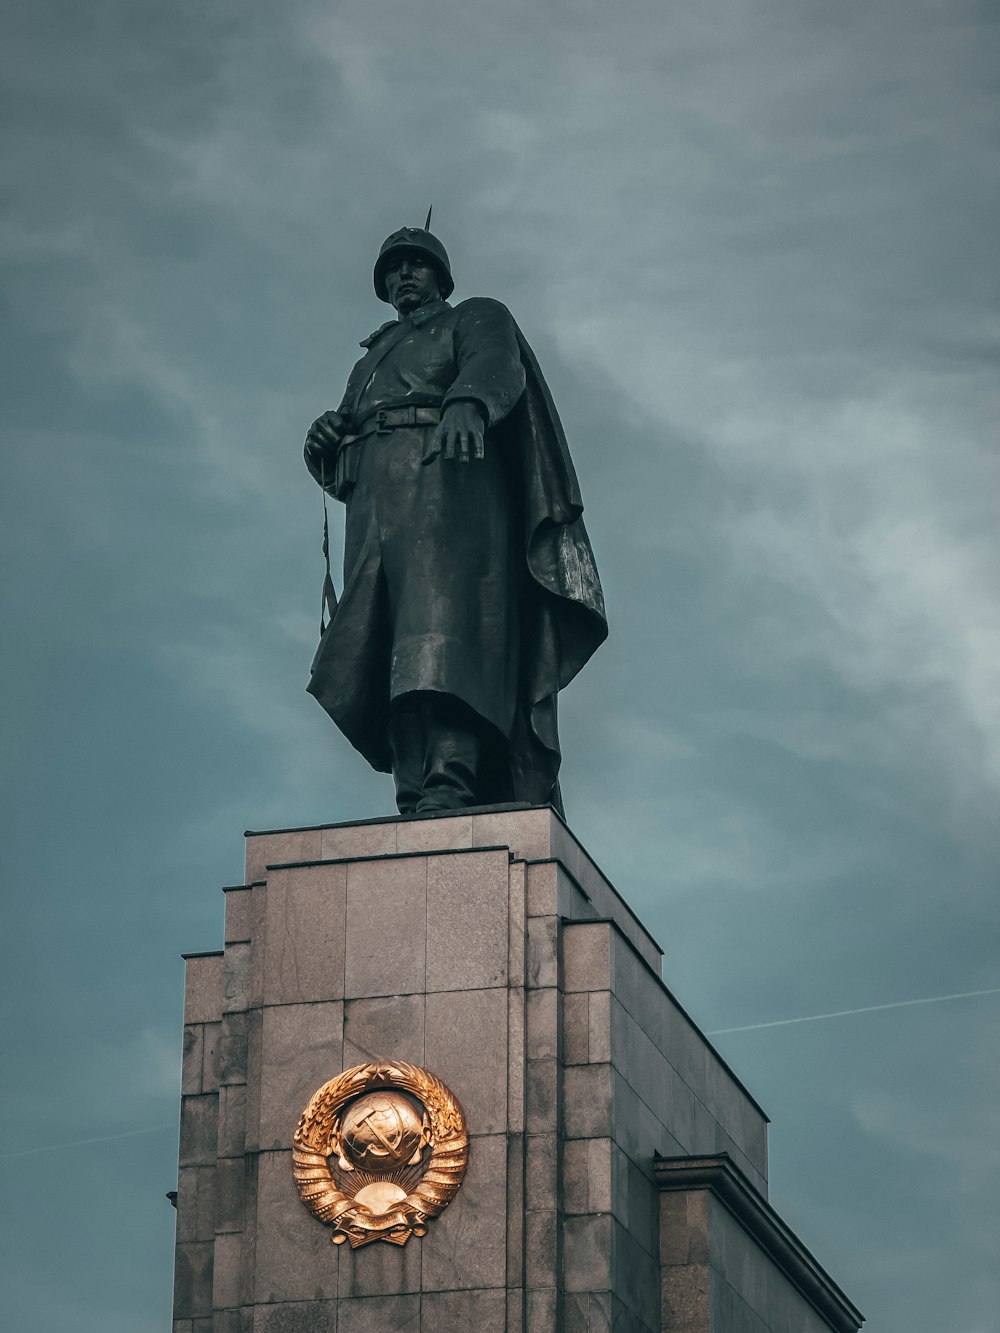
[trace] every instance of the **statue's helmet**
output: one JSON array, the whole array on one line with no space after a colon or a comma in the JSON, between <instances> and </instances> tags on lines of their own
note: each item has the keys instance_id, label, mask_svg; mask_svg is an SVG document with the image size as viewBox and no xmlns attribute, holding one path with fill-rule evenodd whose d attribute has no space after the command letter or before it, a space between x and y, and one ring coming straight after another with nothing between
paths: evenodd
<instances>
[{"instance_id":1,"label":"statue's helmet","mask_svg":"<svg viewBox=\"0 0 1000 1333\"><path fill-rule=\"evenodd\" d=\"M375 292L381 301L390 302L384 276L390 261L403 253L410 253L431 259L438 272L441 297L445 299L455 290L447 251L439 239L426 229L404 227L390 235L382 244L375 264L373 277Z\"/></svg>"}]
</instances>

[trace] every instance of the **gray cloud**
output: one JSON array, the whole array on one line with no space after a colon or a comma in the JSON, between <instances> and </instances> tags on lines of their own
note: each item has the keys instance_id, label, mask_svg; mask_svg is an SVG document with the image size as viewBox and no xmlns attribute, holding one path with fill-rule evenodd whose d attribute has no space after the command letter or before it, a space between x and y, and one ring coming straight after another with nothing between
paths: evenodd
<instances>
[{"instance_id":1,"label":"gray cloud","mask_svg":"<svg viewBox=\"0 0 1000 1333\"><path fill-rule=\"evenodd\" d=\"M305 425L338 394L358 341L385 316L370 290L370 260L384 233L434 207L464 296L480 291L507 300L541 357L574 446L612 615L613 637L564 699L565 784L571 823L667 948L667 981L706 1028L997 985L997 558L995 169L997 26L991 7L968 0L791 5L468 4L172 3L103 0L84 9L46 0L19 11L0 58L6 89L3 334L13 372L3 403L5 603L9 728L2 773L12 832L3 850L16 952L5 977L13 1042L6 1142L12 1150L167 1122L176 1111L169 1050L179 1017L179 951L219 945L222 884L240 879L239 830L387 812L388 782L363 770L302 691L319 613L319 500L298 459ZM984 1243L997 1184L988 1064L996 1002L988 1000L721 1038L719 1045L772 1115L773 1200L880 1329L984 1333L998 1300ZM7 1283L21 1327L134 1332L162 1326L169 1302L171 1135L75 1151L76 1195L58 1265L39 1189L66 1169L43 1155L5 1164L17 1195Z\"/></svg>"}]
</instances>

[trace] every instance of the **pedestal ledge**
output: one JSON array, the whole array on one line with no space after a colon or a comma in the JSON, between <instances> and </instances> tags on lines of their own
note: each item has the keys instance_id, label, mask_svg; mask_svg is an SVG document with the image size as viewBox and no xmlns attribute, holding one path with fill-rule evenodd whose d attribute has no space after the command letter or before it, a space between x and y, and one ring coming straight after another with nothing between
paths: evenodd
<instances>
[{"instance_id":1,"label":"pedestal ledge","mask_svg":"<svg viewBox=\"0 0 1000 1333\"><path fill-rule=\"evenodd\" d=\"M726 1153L702 1156L658 1157L654 1158L654 1179L662 1194L709 1192L718 1199L774 1266L788 1279L814 1310L837 1333L857 1333L865 1318ZM708 1236L708 1250L712 1251L712 1237Z\"/></svg>"}]
</instances>

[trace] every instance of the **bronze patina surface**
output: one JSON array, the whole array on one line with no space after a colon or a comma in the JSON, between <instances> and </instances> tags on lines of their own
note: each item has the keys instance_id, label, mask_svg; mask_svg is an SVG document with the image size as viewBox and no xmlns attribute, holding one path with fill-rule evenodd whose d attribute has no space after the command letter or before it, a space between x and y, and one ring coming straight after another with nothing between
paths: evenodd
<instances>
[{"instance_id":1,"label":"bronze patina surface","mask_svg":"<svg viewBox=\"0 0 1000 1333\"><path fill-rule=\"evenodd\" d=\"M374 270L375 292L398 312L366 340L339 407L317 418L306 437L305 460L316 481L347 506L343 595L319 643L308 688L373 768L394 773L398 810L409 814L519 801L560 807L557 693L575 676L607 634L602 590L582 517L582 500L562 427L536 359L508 310L495 300L475 297L452 306L446 299L454 285L444 244L424 228L402 228L383 243Z\"/></svg>"}]
</instances>

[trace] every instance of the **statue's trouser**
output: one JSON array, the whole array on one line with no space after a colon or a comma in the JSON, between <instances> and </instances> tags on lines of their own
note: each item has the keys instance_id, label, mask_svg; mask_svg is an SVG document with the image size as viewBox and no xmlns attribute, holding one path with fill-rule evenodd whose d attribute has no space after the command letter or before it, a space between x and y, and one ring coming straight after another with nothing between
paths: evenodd
<instances>
[{"instance_id":1,"label":"statue's trouser","mask_svg":"<svg viewBox=\"0 0 1000 1333\"><path fill-rule=\"evenodd\" d=\"M476 715L459 701L448 695L424 692L404 695L393 702L389 723L389 738L398 810L404 814L463 808L477 802L477 777L482 741Z\"/></svg>"}]
</instances>

